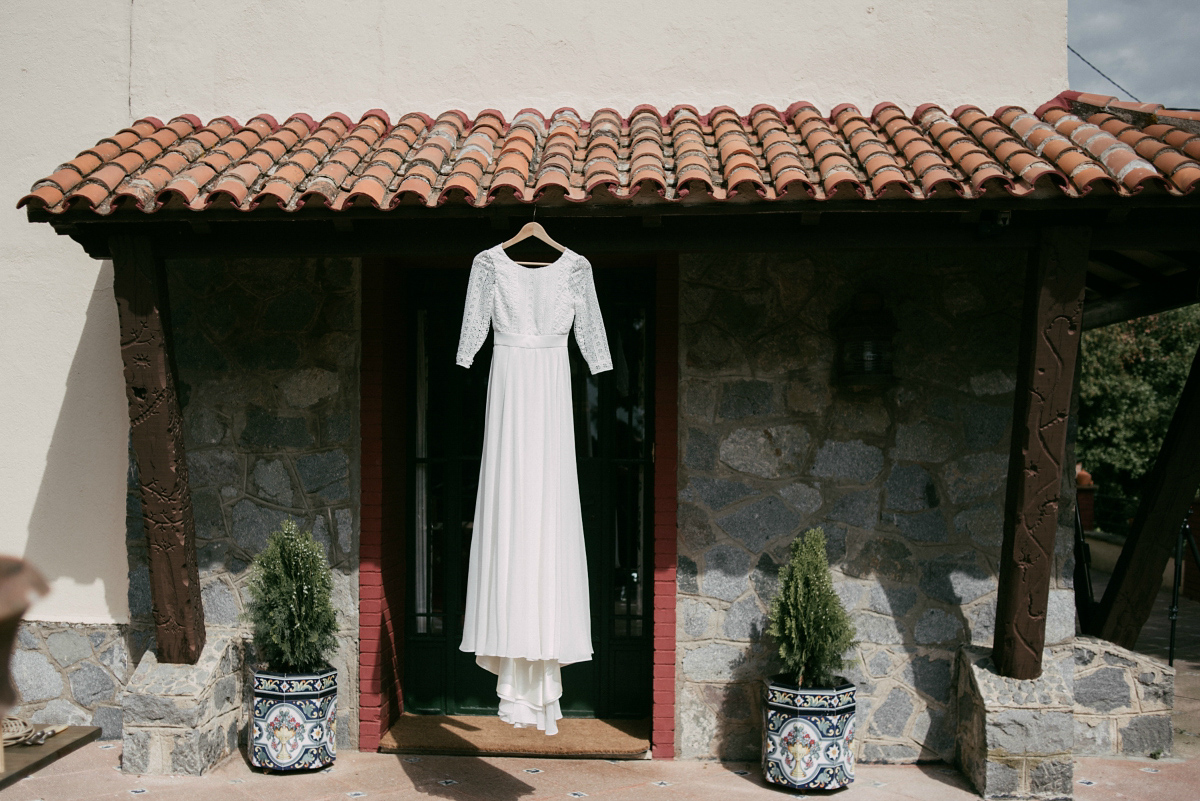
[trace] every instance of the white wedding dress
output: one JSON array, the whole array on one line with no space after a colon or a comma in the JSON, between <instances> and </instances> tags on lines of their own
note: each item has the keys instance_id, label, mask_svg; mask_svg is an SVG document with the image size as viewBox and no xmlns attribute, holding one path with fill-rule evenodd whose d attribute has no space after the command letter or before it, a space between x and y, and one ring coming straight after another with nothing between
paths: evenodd
<instances>
[{"instance_id":1,"label":"white wedding dress","mask_svg":"<svg viewBox=\"0 0 1200 801\"><path fill-rule=\"evenodd\" d=\"M456 362L469 368L491 325L495 334L487 397L485 431L472 538L461 650L475 653L477 664L498 676L499 717L518 727L533 727L555 735L561 714L561 666L592 658L588 582L576 464L567 337L573 325L577 343L593 374L613 369L589 262L569 249L551 265L535 269L516 264L498 245L477 255L472 265Z\"/></svg>"}]
</instances>

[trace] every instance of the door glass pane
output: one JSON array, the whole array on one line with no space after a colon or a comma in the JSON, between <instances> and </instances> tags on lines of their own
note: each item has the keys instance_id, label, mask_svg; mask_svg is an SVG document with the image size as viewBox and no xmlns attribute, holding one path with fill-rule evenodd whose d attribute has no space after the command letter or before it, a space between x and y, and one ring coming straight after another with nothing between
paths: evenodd
<instances>
[{"instance_id":1,"label":"door glass pane","mask_svg":"<svg viewBox=\"0 0 1200 801\"><path fill-rule=\"evenodd\" d=\"M613 376L615 416L615 457L620 458L636 458L644 455L646 394L645 347L645 314L642 308L620 308L610 339L614 364Z\"/></svg>"},{"instance_id":2,"label":"door glass pane","mask_svg":"<svg viewBox=\"0 0 1200 801\"><path fill-rule=\"evenodd\" d=\"M473 533L473 526L480 467L480 461L464 460L461 464L462 497L460 501L461 533L459 548L459 596L456 635L462 632L468 582L470 549Z\"/></svg>"},{"instance_id":3,"label":"door glass pane","mask_svg":"<svg viewBox=\"0 0 1200 801\"><path fill-rule=\"evenodd\" d=\"M460 428L461 436L461 453L468 458L478 460L482 452L488 384L490 373L493 339L491 333L481 347L475 358L473 365L468 371L453 364L454 349L456 345L457 332L453 332L455 338L448 361L452 365L449 369L457 371L456 378L461 384L462 412L460 418L452 423ZM471 479L473 487L475 479Z\"/></svg>"},{"instance_id":4,"label":"door glass pane","mask_svg":"<svg viewBox=\"0 0 1200 801\"><path fill-rule=\"evenodd\" d=\"M638 463L613 465L613 611L617 625L615 631L617 635L636 636L640 631L640 618L644 614L646 577L644 568L645 556L643 552L643 529L645 525L646 466ZM637 633L630 627L634 620L639 620Z\"/></svg>"},{"instance_id":5,"label":"door glass pane","mask_svg":"<svg viewBox=\"0 0 1200 801\"><path fill-rule=\"evenodd\" d=\"M416 633L421 634L441 634L443 629L444 609L444 585L442 569L446 523L444 499L445 495L444 477L446 472L441 464L416 464L415 471L414 581L414 594Z\"/></svg>"},{"instance_id":6,"label":"door glass pane","mask_svg":"<svg viewBox=\"0 0 1200 801\"><path fill-rule=\"evenodd\" d=\"M571 347L571 361L572 401L574 409L574 426L576 442L576 458L587 458L599 455L600 427L600 393L599 384L600 376L590 374L590 369L575 347Z\"/></svg>"}]
</instances>

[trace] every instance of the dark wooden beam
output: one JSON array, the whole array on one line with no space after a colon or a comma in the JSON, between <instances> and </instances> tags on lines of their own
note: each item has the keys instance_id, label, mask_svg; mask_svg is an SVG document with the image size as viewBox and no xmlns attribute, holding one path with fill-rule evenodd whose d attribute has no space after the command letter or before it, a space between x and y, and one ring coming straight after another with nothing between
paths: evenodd
<instances>
[{"instance_id":1,"label":"dark wooden beam","mask_svg":"<svg viewBox=\"0 0 1200 801\"><path fill-rule=\"evenodd\" d=\"M556 238L580 252L597 253L697 252L793 252L799 249L816 250L979 249L1028 249L1036 244L1036 229L1011 227L983 234L975 226L961 225L946 214L925 217L844 215L840 220L822 216L818 225L804 225L799 214L755 214L736 217L660 216L661 225L645 227L640 216L614 216L545 218L539 213L538 218ZM457 254L468 258L499 241L530 218L512 216L507 229L493 229L490 218L354 218L352 231L340 230L334 219L227 219L210 221L210 233L202 234L180 221L146 219L120 224L115 221L74 225L69 234L93 257L107 258L107 242L113 233L149 236L161 258L338 256L406 258Z\"/></svg>"},{"instance_id":2,"label":"dark wooden beam","mask_svg":"<svg viewBox=\"0 0 1200 801\"><path fill-rule=\"evenodd\" d=\"M195 545L195 531L183 440L181 411L177 397L169 335L169 310L164 269L146 237L116 236L109 241L114 263L114 287L119 315L122 354L131 428L131 443L138 465L144 529L147 541L151 595L157 642L156 654L159 662L195 664L206 641Z\"/></svg>"},{"instance_id":3,"label":"dark wooden beam","mask_svg":"<svg viewBox=\"0 0 1200 801\"><path fill-rule=\"evenodd\" d=\"M1103 263L1111 268L1132 278L1140 284L1152 284L1164 278L1164 274L1121 252L1111 250L1107 251L1094 251L1091 255L1092 261Z\"/></svg>"},{"instance_id":4,"label":"dark wooden beam","mask_svg":"<svg viewBox=\"0 0 1200 801\"><path fill-rule=\"evenodd\" d=\"M1050 581L1052 577L1066 431L1080 337L1089 235L1086 229L1054 228L1044 231L1027 271L1004 525L993 654L993 661L1002 675L1017 679L1033 679L1040 676Z\"/></svg>"},{"instance_id":5,"label":"dark wooden beam","mask_svg":"<svg viewBox=\"0 0 1200 801\"><path fill-rule=\"evenodd\" d=\"M1132 526L1100 605L1094 630L1089 632L1127 648L1134 648L1162 583L1163 572L1173 553L1179 528L1200 485L1200 376L1200 349L1198 349L1171 423L1151 473Z\"/></svg>"},{"instance_id":6,"label":"dark wooden beam","mask_svg":"<svg viewBox=\"0 0 1200 801\"><path fill-rule=\"evenodd\" d=\"M1161 250L1160 254L1175 261L1184 268L1195 272L1200 271L1200 252L1195 251Z\"/></svg>"},{"instance_id":7,"label":"dark wooden beam","mask_svg":"<svg viewBox=\"0 0 1200 801\"><path fill-rule=\"evenodd\" d=\"M1083 325L1084 331L1151 314L1155 314L1200 302L1200 275L1186 271L1172 275L1154 283L1128 290L1088 305L1084 310Z\"/></svg>"},{"instance_id":8,"label":"dark wooden beam","mask_svg":"<svg viewBox=\"0 0 1200 801\"><path fill-rule=\"evenodd\" d=\"M1112 296L1123 293L1126 288L1093 272L1089 272L1086 277L1086 286L1106 298Z\"/></svg>"}]
</instances>

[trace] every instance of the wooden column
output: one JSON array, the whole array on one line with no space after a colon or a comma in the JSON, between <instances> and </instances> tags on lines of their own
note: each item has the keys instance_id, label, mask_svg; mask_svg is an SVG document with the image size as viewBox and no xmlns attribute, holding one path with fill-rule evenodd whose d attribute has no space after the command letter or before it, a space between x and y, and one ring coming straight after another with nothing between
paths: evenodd
<instances>
[{"instance_id":1,"label":"wooden column","mask_svg":"<svg viewBox=\"0 0 1200 801\"><path fill-rule=\"evenodd\" d=\"M1179 530L1200 483L1200 351L1198 350L1158 457L1151 472L1132 526L1100 605L1093 630L1089 632L1127 648L1133 649L1161 586L1164 570L1173 553Z\"/></svg>"},{"instance_id":2,"label":"wooden column","mask_svg":"<svg viewBox=\"0 0 1200 801\"><path fill-rule=\"evenodd\" d=\"M999 581L993 660L1002 676L1030 680L1040 676L1049 589L1053 573L1064 448L1080 337L1088 243L1087 229L1046 229L1028 268L1022 322Z\"/></svg>"},{"instance_id":3,"label":"wooden column","mask_svg":"<svg viewBox=\"0 0 1200 801\"><path fill-rule=\"evenodd\" d=\"M206 641L195 545L195 531L183 440L181 411L176 393L169 336L169 311L164 267L154 256L148 238L123 236L110 239L114 268L114 287L119 315L121 346L131 427L131 442L138 466L143 518L147 542L152 603L157 643L156 652L159 662L195 664Z\"/></svg>"}]
</instances>

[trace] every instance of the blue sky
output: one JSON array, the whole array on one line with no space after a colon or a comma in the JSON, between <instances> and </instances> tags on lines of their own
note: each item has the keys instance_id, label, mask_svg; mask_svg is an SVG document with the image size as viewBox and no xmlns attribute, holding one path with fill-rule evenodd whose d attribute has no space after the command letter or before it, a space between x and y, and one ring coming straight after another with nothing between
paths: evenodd
<instances>
[{"instance_id":1,"label":"blue sky","mask_svg":"<svg viewBox=\"0 0 1200 801\"><path fill-rule=\"evenodd\" d=\"M1200 0L1069 0L1068 41L1080 54L1143 102L1153 102L1176 108L1200 108ZM1131 99L1085 64L1076 55L1068 53L1070 89L1116 96L1123 100Z\"/></svg>"}]
</instances>

